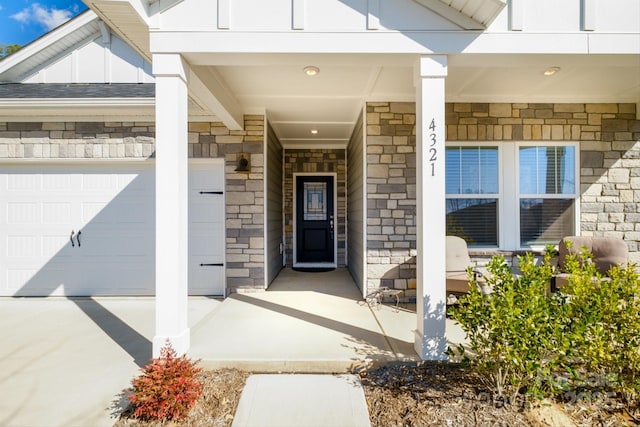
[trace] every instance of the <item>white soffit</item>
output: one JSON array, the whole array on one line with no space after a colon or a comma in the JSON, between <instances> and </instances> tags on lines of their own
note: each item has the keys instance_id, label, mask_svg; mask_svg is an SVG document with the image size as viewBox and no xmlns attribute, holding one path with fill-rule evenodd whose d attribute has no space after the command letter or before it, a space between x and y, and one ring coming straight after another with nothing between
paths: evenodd
<instances>
[{"instance_id":1,"label":"white soffit","mask_svg":"<svg viewBox=\"0 0 640 427\"><path fill-rule=\"evenodd\" d=\"M145 19L132 4L125 0L84 0L85 4L95 12L101 19L107 23L109 27L128 43L149 62L151 62L151 56L149 44L149 35L148 26Z\"/></svg>"},{"instance_id":2,"label":"white soffit","mask_svg":"<svg viewBox=\"0 0 640 427\"><path fill-rule=\"evenodd\" d=\"M470 30L481 30L486 29L506 5L506 0L413 0L418 3L465 29Z\"/></svg>"}]
</instances>

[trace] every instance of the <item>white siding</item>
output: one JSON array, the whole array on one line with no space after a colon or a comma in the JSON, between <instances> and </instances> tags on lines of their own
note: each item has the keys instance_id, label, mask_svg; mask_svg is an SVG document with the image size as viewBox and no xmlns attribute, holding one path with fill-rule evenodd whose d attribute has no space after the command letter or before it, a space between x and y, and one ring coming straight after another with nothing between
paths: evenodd
<instances>
[{"instance_id":1,"label":"white siding","mask_svg":"<svg viewBox=\"0 0 640 427\"><path fill-rule=\"evenodd\" d=\"M85 43L70 48L61 54L54 60L45 64L25 78L21 79L21 83L148 83L153 82L150 65L124 41L115 35L111 36L110 45L103 45L101 36L97 34Z\"/></svg>"},{"instance_id":2,"label":"white siding","mask_svg":"<svg viewBox=\"0 0 640 427\"><path fill-rule=\"evenodd\" d=\"M300 21L296 20L296 29L321 32L328 31L366 31L369 12L367 0L303 0L296 2L289 0L228 0L230 5L229 27L230 31L293 31L294 4L303 11L295 10L296 16L301 16ZM453 30L461 28L411 0L380 0L377 13L381 30ZM162 13L161 22L161 30L216 31L218 27L218 13L217 2L208 0L192 0L180 3Z\"/></svg>"},{"instance_id":3,"label":"white siding","mask_svg":"<svg viewBox=\"0 0 640 427\"><path fill-rule=\"evenodd\" d=\"M218 16L218 2L207 0L192 0L178 4L162 13L161 30L218 31L218 21L226 22L223 31L272 31L353 32L370 31L367 25L369 14L375 21L374 32L399 31L462 31L462 28L413 0L298 0L224 0L229 6L229 12L220 20ZM511 0L490 25L487 32L503 33L509 30L509 18L510 8L515 7L522 11L522 32L582 32L583 8L595 7L596 24L595 31L617 33L638 32L640 28L640 2L636 0L601 0L597 1L571 0ZM295 6L303 9L293 11Z\"/></svg>"}]
</instances>

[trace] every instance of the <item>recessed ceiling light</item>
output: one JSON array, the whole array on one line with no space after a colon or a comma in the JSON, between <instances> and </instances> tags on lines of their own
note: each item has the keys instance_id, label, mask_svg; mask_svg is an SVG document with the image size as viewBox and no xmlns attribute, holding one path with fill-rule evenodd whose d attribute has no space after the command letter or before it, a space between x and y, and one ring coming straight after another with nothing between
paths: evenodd
<instances>
[{"instance_id":1,"label":"recessed ceiling light","mask_svg":"<svg viewBox=\"0 0 640 427\"><path fill-rule=\"evenodd\" d=\"M554 75L560 71L561 69L561 68L557 66L553 66L546 69L545 70L543 73L545 76L550 76Z\"/></svg>"},{"instance_id":2,"label":"recessed ceiling light","mask_svg":"<svg viewBox=\"0 0 640 427\"><path fill-rule=\"evenodd\" d=\"M315 135L318 134L318 130L316 129L312 129L310 130L311 134Z\"/></svg>"},{"instance_id":3,"label":"recessed ceiling light","mask_svg":"<svg viewBox=\"0 0 640 427\"><path fill-rule=\"evenodd\" d=\"M320 71L318 67L314 66L308 66L303 68L304 73L308 76L313 76L317 75Z\"/></svg>"}]
</instances>

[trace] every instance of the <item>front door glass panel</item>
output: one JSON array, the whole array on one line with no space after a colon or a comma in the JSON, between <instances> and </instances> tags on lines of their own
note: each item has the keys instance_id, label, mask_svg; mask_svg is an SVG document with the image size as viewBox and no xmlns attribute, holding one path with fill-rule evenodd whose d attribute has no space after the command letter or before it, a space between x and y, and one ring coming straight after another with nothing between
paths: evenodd
<instances>
[{"instance_id":1,"label":"front door glass panel","mask_svg":"<svg viewBox=\"0 0 640 427\"><path fill-rule=\"evenodd\" d=\"M323 182L318 183L314 182L304 182L304 221L327 221L327 183Z\"/></svg>"}]
</instances>

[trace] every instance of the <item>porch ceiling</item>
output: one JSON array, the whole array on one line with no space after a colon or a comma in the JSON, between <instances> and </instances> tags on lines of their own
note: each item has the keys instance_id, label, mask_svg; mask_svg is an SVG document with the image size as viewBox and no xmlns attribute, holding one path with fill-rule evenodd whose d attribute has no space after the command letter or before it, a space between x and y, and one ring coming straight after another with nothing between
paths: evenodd
<instances>
[{"instance_id":1,"label":"porch ceiling","mask_svg":"<svg viewBox=\"0 0 640 427\"><path fill-rule=\"evenodd\" d=\"M273 128L283 144L290 147L309 146L346 146L365 101L411 101L415 100L413 80L414 55L378 55L230 54L185 54L186 59L193 65L212 66L246 113L266 111ZM446 95L447 102L511 102L544 103L548 102L575 103L640 102L640 57L632 55L539 55L464 54L460 55L449 55ZM302 69L307 66L317 66L321 72L312 77L306 75ZM549 67L560 67L560 71L552 76L544 76L542 72Z\"/></svg>"}]
</instances>

